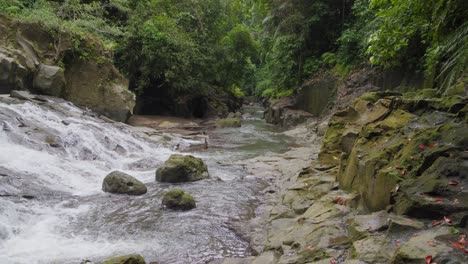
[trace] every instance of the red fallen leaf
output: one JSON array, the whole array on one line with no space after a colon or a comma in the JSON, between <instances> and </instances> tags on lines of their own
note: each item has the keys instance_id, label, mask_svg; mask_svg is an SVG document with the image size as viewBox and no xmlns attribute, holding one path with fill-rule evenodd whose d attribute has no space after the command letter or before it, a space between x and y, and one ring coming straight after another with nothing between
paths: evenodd
<instances>
[{"instance_id":1,"label":"red fallen leaf","mask_svg":"<svg viewBox=\"0 0 468 264\"><path fill-rule=\"evenodd\" d=\"M424 144L422 144L418 146L419 148L424 150L426 147Z\"/></svg>"},{"instance_id":2,"label":"red fallen leaf","mask_svg":"<svg viewBox=\"0 0 468 264\"><path fill-rule=\"evenodd\" d=\"M460 244L465 245L467 244L466 237L466 235L461 235L461 239L459 241Z\"/></svg>"},{"instance_id":3,"label":"red fallen leaf","mask_svg":"<svg viewBox=\"0 0 468 264\"><path fill-rule=\"evenodd\" d=\"M341 198L336 202L340 205L343 205L345 200Z\"/></svg>"},{"instance_id":4,"label":"red fallen leaf","mask_svg":"<svg viewBox=\"0 0 468 264\"><path fill-rule=\"evenodd\" d=\"M455 247L459 249L464 249L464 245L460 244L461 243L453 242L451 240L451 244Z\"/></svg>"},{"instance_id":5,"label":"red fallen leaf","mask_svg":"<svg viewBox=\"0 0 468 264\"><path fill-rule=\"evenodd\" d=\"M441 198L435 198L434 201L437 202L443 202L443 199Z\"/></svg>"},{"instance_id":6,"label":"red fallen leaf","mask_svg":"<svg viewBox=\"0 0 468 264\"><path fill-rule=\"evenodd\" d=\"M459 182L455 180L451 180L450 179L449 184L455 186L459 184Z\"/></svg>"},{"instance_id":7,"label":"red fallen leaf","mask_svg":"<svg viewBox=\"0 0 468 264\"><path fill-rule=\"evenodd\" d=\"M337 262L333 256L330 261L330 264L337 264Z\"/></svg>"},{"instance_id":8,"label":"red fallen leaf","mask_svg":"<svg viewBox=\"0 0 468 264\"><path fill-rule=\"evenodd\" d=\"M434 220L433 222L432 220L432 227L438 226L438 225L442 224L442 221L438 221Z\"/></svg>"},{"instance_id":9,"label":"red fallen leaf","mask_svg":"<svg viewBox=\"0 0 468 264\"><path fill-rule=\"evenodd\" d=\"M431 264L432 260L432 256L431 255L427 255L429 256L426 256L426 264Z\"/></svg>"},{"instance_id":10,"label":"red fallen leaf","mask_svg":"<svg viewBox=\"0 0 468 264\"><path fill-rule=\"evenodd\" d=\"M452 220L444 216L444 220L447 224L451 224L452 222Z\"/></svg>"},{"instance_id":11,"label":"red fallen leaf","mask_svg":"<svg viewBox=\"0 0 468 264\"><path fill-rule=\"evenodd\" d=\"M404 168L401 172L402 175L405 175L407 172L406 168L405 170Z\"/></svg>"}]
</instances>

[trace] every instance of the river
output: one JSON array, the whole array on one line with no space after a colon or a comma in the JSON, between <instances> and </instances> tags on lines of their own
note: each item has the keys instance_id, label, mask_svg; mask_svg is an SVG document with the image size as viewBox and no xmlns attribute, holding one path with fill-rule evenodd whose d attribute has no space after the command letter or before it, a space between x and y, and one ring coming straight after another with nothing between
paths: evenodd
<instances>
[{"instance_id":1,"label":"river","mask_svg":"<svg viewBox=\"0 0 468 264\"><path fill-rule=\"evenodd\" d=\"M92 113L59 99L44 97L39 102L17 101L4 97L0 101L0 263L18 264L25 263L80 263L87 259L96 264L109 257L134 253L140 254L149 262L156 261L160 263L216 263L226 257L244 257L253 254L248 242L235 228L252 218L266 184L264 180L248 173L237 161L262 155L268 152L284 152L293 140L278 132L275 127L266 124L261 118L261 108L249 107L243 110L247 113L241 128L218 129L209 131L209 149L190 148L191 141L168 135L149 137L139 130L124 124L102 120ZM174 145L183 146L179 152L200 157L207 163L211 179L176 185L155 182L155 170L172 154L176 152ZM144 182L149 191L143 196L112 195L101 191L102 179L113 170L123 171ZM197 208L187 212L169 211L161 207L162 194L175 186L191 193L197 201Z\"/></svg>"}]
</instances>

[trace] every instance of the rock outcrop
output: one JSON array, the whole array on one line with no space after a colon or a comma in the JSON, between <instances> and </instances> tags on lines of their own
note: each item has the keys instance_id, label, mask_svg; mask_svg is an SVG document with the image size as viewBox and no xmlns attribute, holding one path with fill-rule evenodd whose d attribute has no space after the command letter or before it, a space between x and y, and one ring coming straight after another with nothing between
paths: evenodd
<instances>
[{"instance_id":1,"label":"rock outcrop","mask_svg":"<svg viewBox=\"0 0 468 264\"><path fill-rule=\"evenodd\" d=\"M131 176L125 173L118 171L113 171L105 177L102 186L102 191L117 194L140 195L147 193L147 187L142 182Z\"/></svg>"},{"instance_id":2,"label":"rock outcrop","mask_svg":"<svg viewBox=\"0 0 468 264\"><path fill-rule=\"evenodd\" d=\"M184 210L182 211L190 210L196 207L196 203L195 200L192 195L189 194L179 189L175 189L168 191L164 196L162 201L162 205L169 209L178 210Z\"/></svg>"},{"instance_id":3,"label":"rock outcrop","mask_svg":"<svg viewBox=\"0 0 468 264\"><path fill-rule=\"evenodd\" d=\"M291 97L287 97L278 100L269 106L265 112L264 115L265 120L269 123L282 126L283 127L289 127L294 126L300 124L313 117L311 113L298 109L295 105L295 99Z\"/></svg>"},{"instance_id":4,"label":"rock outcrop","mask_svg":"<svg viewBox=\"0 0 468 264\"><path fill-rule=\"evenodd\" d=\"M322 165L339 167L337 179L343 189L357 192L360 196L360 205L369 211L375 211L384 209L391 205L397 214L404 214L422 218L438 218L456 213L455 220L468 214L468 182L466 181L468 168L466 152L468 148L468 126L466 121L467 101L466 97L456 96L441 98L429 98L424 95L431 91L423 91L419 94L404 97L393 93L369 93L355 100L353 105L344 111L338 112L331 118L319 157Z\"/></svg>"},{"instance_id":5,"label":"rock outcrop","mask_svg":"<svg viewBox=\"0 0 468 264\"><path fill-rule=\"evenodd\" d=\"M112 119L124 122L131 115L135 102L134 94L127 89L128 83L113 65L109 56L100 42L90 36L84 37L74 36L65 32L52 35L48 30L39 24L13 21L0 15L0 93L8 94L13 90L29 90L35 93L60 97L80 106L88 108ZM75 44L79 42L79 48Z\"/></svg>"},{"instance_id":6,"label":"rock outcrop","mask_svg":"<svg viewBox=\"0 0 468 264\"><path fill-rule=\"evenodd\" d=\"M116 257L105 260L102 264L146 264L145 260L144 259L141 255L128 255L124 256Z\"/></svg>"},{"instance_id":7,"label":"rock outcrop","mask_svg":"<svg viewBox=\"0 0 468 264\"><path fill-rule=\"evenodd\" d=\"M173 154L161 167L157 169L156 174L156 181L163 182L175 183L184 182L190 182L199 180L204 179L209 177L208 170L206 164L199 158L189 155Z\"/></svg>"}]
</instances>

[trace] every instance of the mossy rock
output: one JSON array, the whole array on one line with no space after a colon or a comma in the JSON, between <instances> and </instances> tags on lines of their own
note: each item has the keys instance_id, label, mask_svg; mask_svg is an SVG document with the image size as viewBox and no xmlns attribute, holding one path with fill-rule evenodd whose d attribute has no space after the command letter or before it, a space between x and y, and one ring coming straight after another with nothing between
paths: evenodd
<instances>
[{"instance_id":1,"label":"mossy rock","mask_svg":"<svg viewBox=\"0 0 468 264\"><path fill-rule=\"evenodd\" d=\"M221 128L232 128L241 127L241 120L238 118L227 118L223 119L220 119L220 120L216 122L216 127Z\"/></svg>"},{"instance_id":2,"label":"mossy rock","mask_svg":"<svg viewBox=\"0 0 468 264\"><path fill-rule=\"evenodd\" d=\"M204 179L209 177L208 170L206 165L202 159L189 155L173 154L161 167L156 170L156 181L163 182L175 183L186 182L190 182Z\"/></svg>"},{"instance_id":3,"label":"mossy rock","mask_svg":"<svg viewBox=\"0 0 468 264\"><path fill-rule=\"evenodd\" d=\"M105 177L102 186L102 191L106 192L118 194L139 195L145 194L147 192L147 188L144 183L129 175L125 173L118 171L113 171Z\"/></svg>"},{"instance_id":4,"label":"mossy rock","mask_svg":"<svg viewBox=\"0 0 468 264\"><path fill-rule=\"evenodd\" d=\"M171 190L165 194L162 201L162 205L166 207L167 208L175 210L190 210L196 207L196 203L195 200L192 195L186 193L182 190L178 189L175 189Z\"/></svg>"},{"instance_id":5,"label":"mossy rock","mask_svg":"<svg viewBox=\"0 0 468 264\"><path fill-rule=\"evenodd\" d=\"M116 257L105 260L102 264L146 264L146 263L143 257L139 255L128 255L124 256Z\"/></svg>"}]
</instances>

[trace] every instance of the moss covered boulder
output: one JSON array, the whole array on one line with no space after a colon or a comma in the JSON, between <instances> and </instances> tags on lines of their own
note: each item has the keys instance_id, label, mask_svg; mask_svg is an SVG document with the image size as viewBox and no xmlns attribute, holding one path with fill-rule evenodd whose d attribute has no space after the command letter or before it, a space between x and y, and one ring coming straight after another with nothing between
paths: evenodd
<instances>
[{"instance_id":1,"label":"moss covered boulder","mask_svg":"<svg viewBox=\"0 0 468 264\"><path fill-rule=\"evenodd\" d=\"M196 207L196 203L195 200L192 195L186 193L182 190L178 189L175 189L171 190L165 194L162 201L162 205L166 207L167 208L175 210L190 210Z\"/></svg>"},{"instance_id":2,"label":"moss covered boulder","mask_svg":"<svg viewBox=\"0 0 468 264\"><path fill-rule=\"evenodd\" d=\"M143 257L139 255L128 255L124 256L116 257L105 260L102 264L146 264L146 263Z\"/></svg>"},{"instance_id":3,"label":"moss covered boulder","mask_svg":"<svg viewBox=\"0 0 468 264\"><path fill-rule=\"evenodd\" d=\"M230 128L241 127L241 122L240 118L224 118L226 119L221 119L216 123L216 127L221 128Z\"/></svg>"},{"instance_id":4,"label":"moss covered boulder","mask_svg":"<svg viewBox=\"0 0 468 264\"><path fill-rule=\"evenodd\" d=\"M105 177L102 186L102 191L106 192L118 194L139 195L145 194L147 191L147 187L141 182L135 178L125 173L118 171L113 171Z\"/></svg>"},{"instance_id":5,"label":"moss covered boulder","mask_svg":"<svg viewBox=\"0 0 468 264\"><path fill-rule=\"evenodd\" d=\"M190 182L204 179L209 177L208 170L206 165L202 159L189 155L173 154L161 167L156 170L156 181L163 182L175 183L184 182Z\"/></svg>"}]
</instances>

